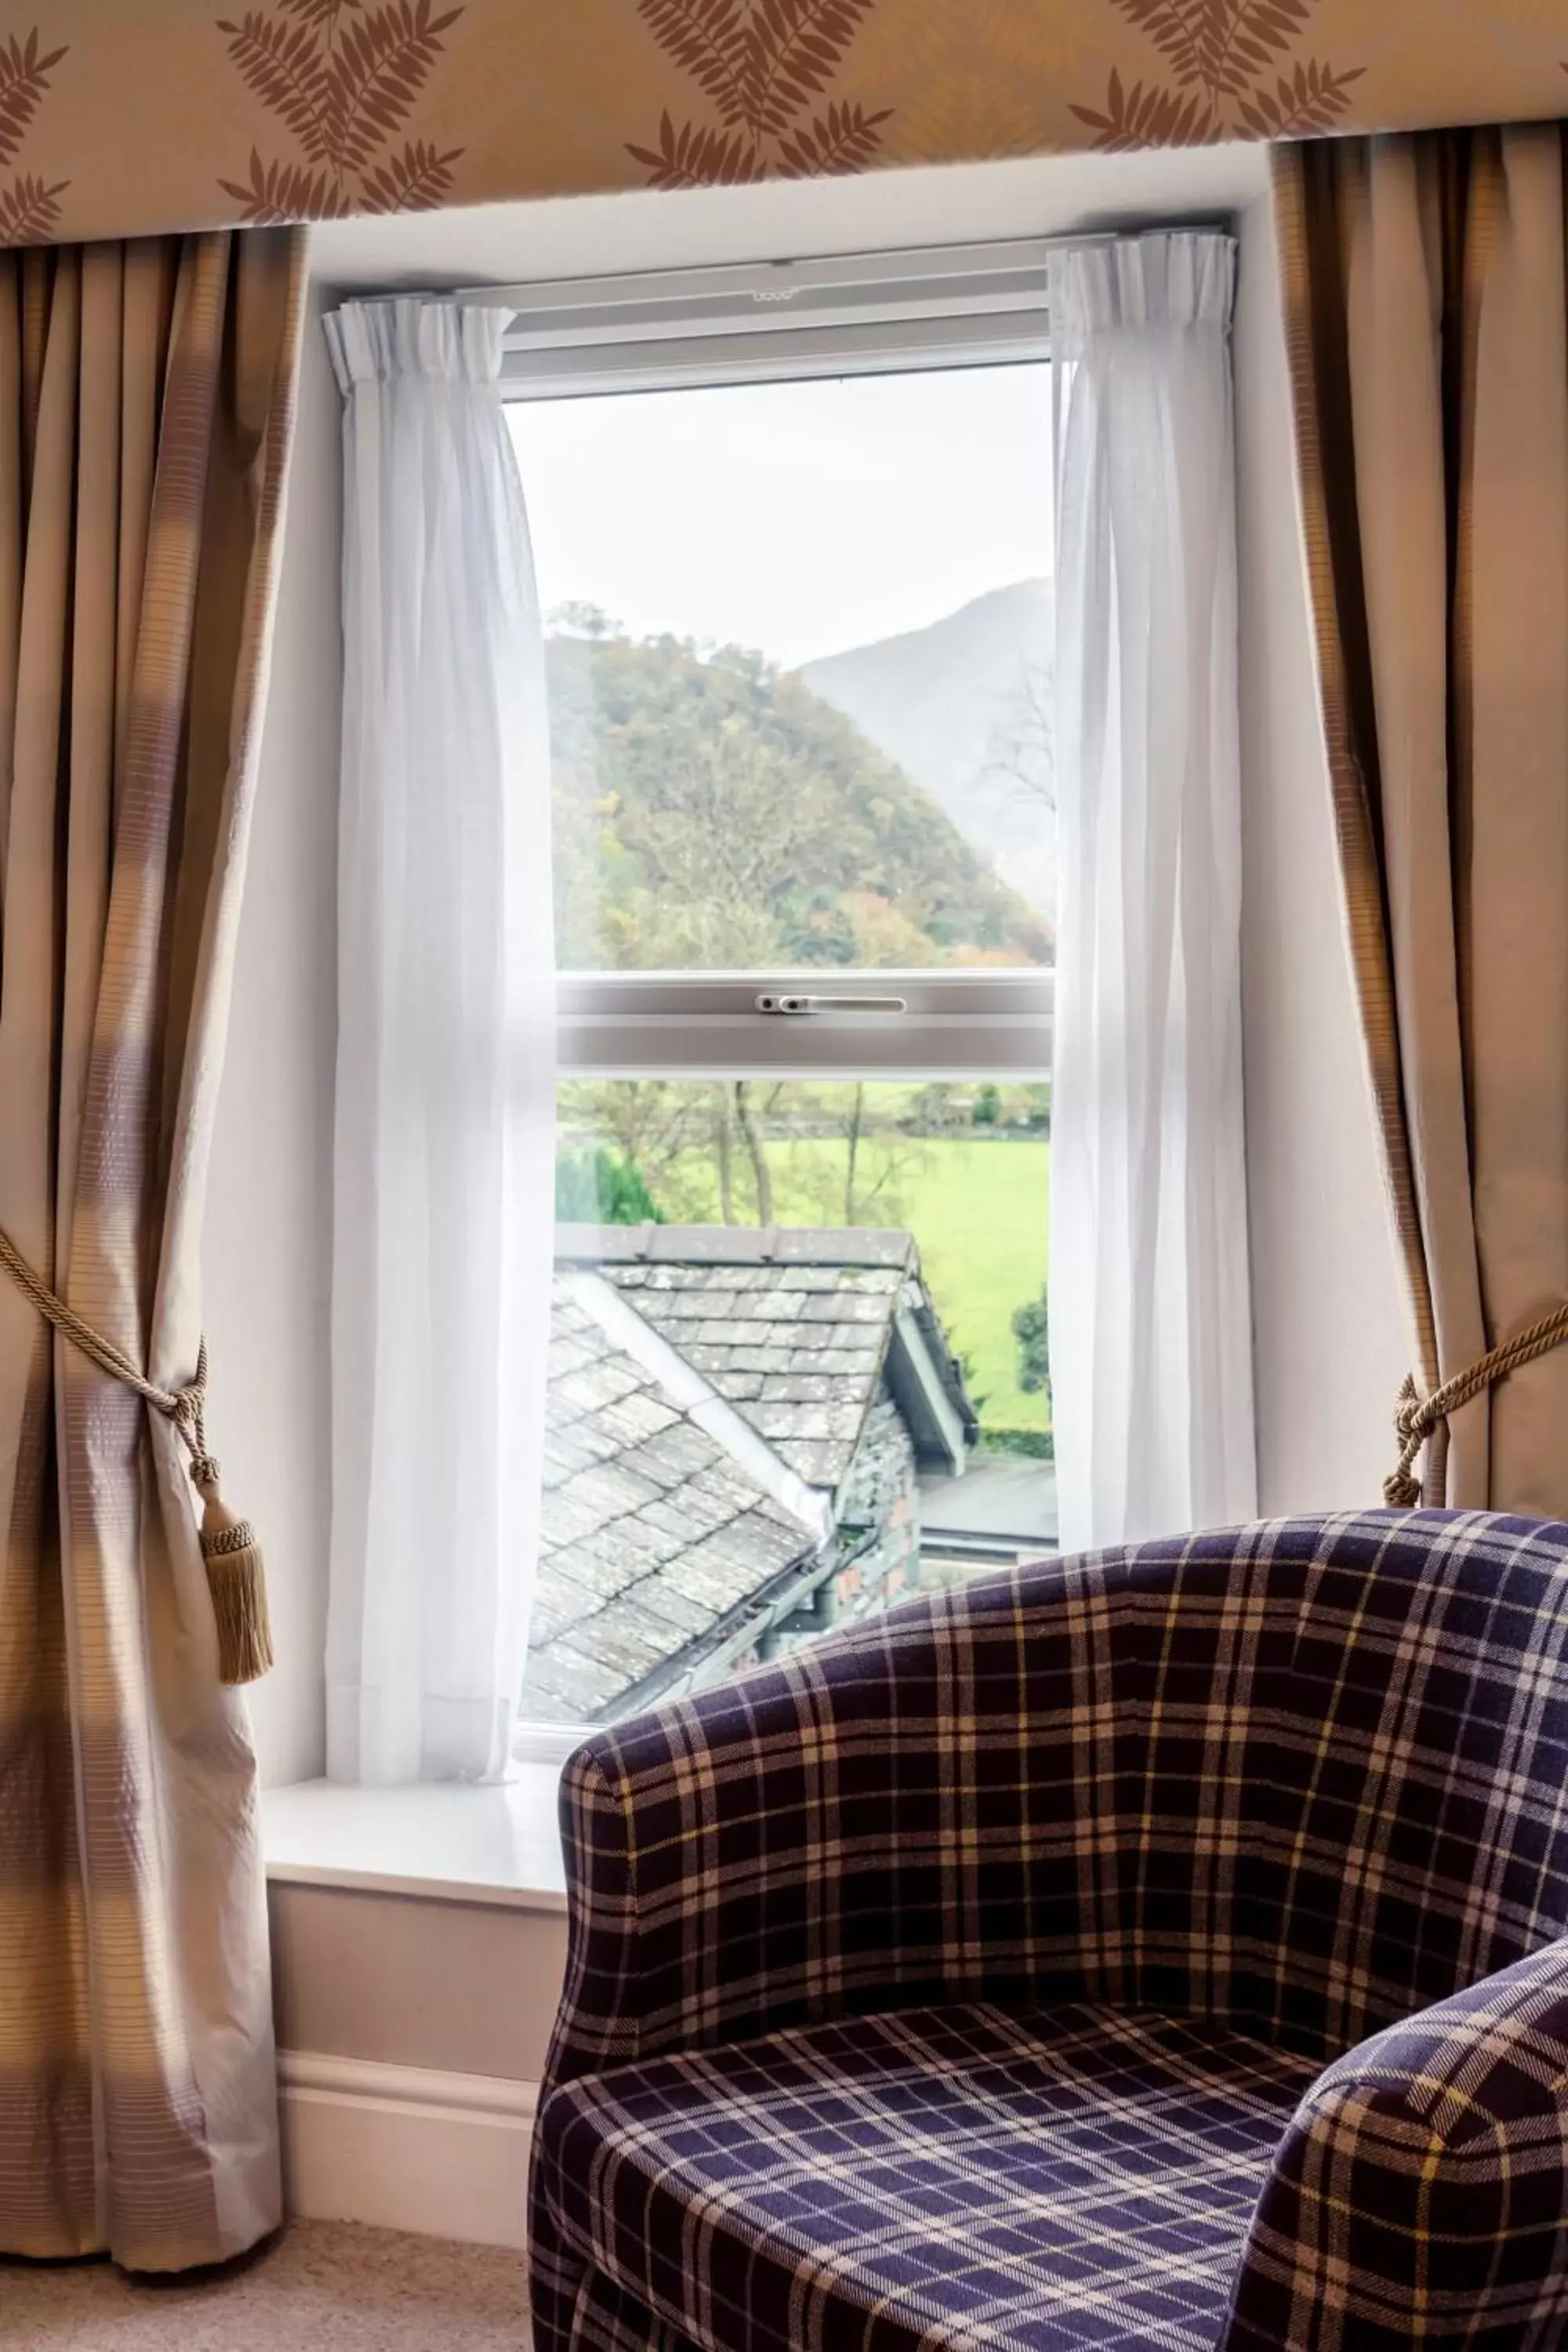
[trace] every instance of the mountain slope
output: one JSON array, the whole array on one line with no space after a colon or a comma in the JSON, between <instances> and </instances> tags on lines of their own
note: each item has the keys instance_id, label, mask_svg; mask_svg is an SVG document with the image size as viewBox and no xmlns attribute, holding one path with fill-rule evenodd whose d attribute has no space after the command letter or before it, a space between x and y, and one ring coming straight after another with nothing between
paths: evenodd
<instances>
[{"instance_id":1,"label":"mountain slope","mask_svg":"<svg viewBox=\"0 0 1568 2352\"><path fill-rule=\"evenodd\" d=\"M735 648L708 654L672 637L635 642L606 631L546 641L552 756L557 947L565 968L764 970L829 964L892 967L1031 961L1047 951L1047 932L1027 904L960 833L935 799L796 675Z\"/></svg>"},{"instance_id":2,"label":"mountain slope","mask_svg":"<svg viewBox=\"0 0 1568 2352\"><path fill-rule=\"evenodd\" d=\"M1055 829L1046 709L1053 650L1054 585L1047 580L1029 580L989 593L931 626L808 663L798 673L815 693L849 717L878 748L930 792L970 845L1043 915L1053 915L1056 893Z\"/></svg>"}]
</instances>

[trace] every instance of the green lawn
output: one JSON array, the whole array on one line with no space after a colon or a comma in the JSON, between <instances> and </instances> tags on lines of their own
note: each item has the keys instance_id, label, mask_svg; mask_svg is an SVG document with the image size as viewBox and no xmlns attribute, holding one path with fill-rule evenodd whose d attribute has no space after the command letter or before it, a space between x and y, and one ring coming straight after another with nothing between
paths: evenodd
<instances>
[{"instance_id":1,"label":"green lawn","mask_svg":"<svg viewBox=\"0 0 1568 2352\"><path fill-rule=\"evenodd\" d=\"M1047 1401L1042 1394L1026 1395L1017 1387L1017 1346L1010 1326L1015 1309L1039 1296L1046 1283L1050 1146L1046 1139L1012 1139L961 1135L917 1140L876 1139L862 1148L862 1223L909 1227L916 1235L925 1275L952 1347L968 1363L971 1388L985 1427L1045 1431L1049 1425ZM770 1144L777 1222L820 1225L841 1222L846 1146L837 1139L774 1139ZM703 1213L717 1218L717 1196Z\"/></svg>"}]
</instances>

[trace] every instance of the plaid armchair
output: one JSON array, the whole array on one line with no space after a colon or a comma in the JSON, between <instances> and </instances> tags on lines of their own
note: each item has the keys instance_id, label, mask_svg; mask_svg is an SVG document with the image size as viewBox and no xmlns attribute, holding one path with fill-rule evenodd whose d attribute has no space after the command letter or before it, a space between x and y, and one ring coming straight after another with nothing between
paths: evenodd
<instances>
[{"instance_id":1,"label":"plaid armchair","mask_svg":"<svg viewBox=\"0 0 1568 2352\"><path fill-rule=\"evenodd\" d=\"M1568 2344L1568 1526L1430 1511L1295 1520L1020 1570L854 1626L743 1679L594 1737L568 1766L563 1794L571 1891L571 1959L537 2128L531 2196L536 2352L1392 2352L1411 2343L1499 2351Z\"/></svg>"}]
</instances>

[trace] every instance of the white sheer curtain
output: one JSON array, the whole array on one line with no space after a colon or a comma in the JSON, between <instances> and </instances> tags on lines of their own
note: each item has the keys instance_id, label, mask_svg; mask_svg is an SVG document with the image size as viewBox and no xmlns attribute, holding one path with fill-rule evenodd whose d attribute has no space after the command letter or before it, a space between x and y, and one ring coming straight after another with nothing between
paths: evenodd
<instances>
[{"instance_id":1,"label":"white sheer curtain","mask_svg":"<svg viewBox=\"0 0 1568 2352\"><path fill-rule=\"evenodd\" d=\"M332 1333L333 1504L327 1657L329 1774L338 1780L492 1779L505 1772L523 1663L537 1517L552 1222L553 1029L548 756L542 637L522 493L498 393L504 312L482 306L401 299L342 307L326 323L345 409L344 638Z\"/></svg>"},{"instance_id":2,"label":"white sheer curtain","mask_svg":"<svg viewBox=\"0 0 1568 2352\"><path fill-rule=\"evenodd\" d=\"M1073 1550L1247 1517L1256 1509L1239 996L1240 869L1233 436L1229 337L1236 255L1228 237L1181 232L1061 249L1048 264L1057 422L1057 730L1060 892L1054 1059L1050 1340L1061 1546Z\"/></svg>"}]
</instances>

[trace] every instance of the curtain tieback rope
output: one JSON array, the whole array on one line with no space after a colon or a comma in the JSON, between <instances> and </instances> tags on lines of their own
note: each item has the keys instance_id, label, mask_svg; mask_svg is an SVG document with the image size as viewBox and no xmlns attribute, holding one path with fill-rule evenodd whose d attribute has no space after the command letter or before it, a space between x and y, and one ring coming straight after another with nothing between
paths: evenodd
<instances>
[{"instance_id":1,"label":"curtain tieback rope","mask_svg":"<svg viewBox=\"0 0 1568 2352\"><path fill-rule=\"evenodd\" d=\"M4 1230L0 1227L0 1264L47 1321L101 1370L132 1390L174 1426L188 1451L190 1478L204 1500L198 1536L215 1606L221 1679L228 1685L249 1683L266 1673L274 1663L260 1548L251 1525L226 1506L219 1491L219 1464L207 1451L205 1424L207 1376L206 1345L202 1339L195 1380L178 1390L165 1390L148 1381L123 1350L100 1334L44 1283Z\"/></svg>"},{"instance_id":2,"label":"curtain tieback rope","mask_svg":"<svg viewBox=\"0 0 1568 2352\"><path fill-rule=\"evenodd\" d=\"M1568 1340L1568 1305L1567 1301L1495 1348L1422 1399L1412 1376L1407 1373L1397 1399L1394 1420L1401 1450L1396 1468L1384 1483L1384 1503L1394 1508L1414 1507L1421 1499L1421 1486L1412 1475L1414 1461L1437 1425L1486 1388Z\"/></svg>"}]
</instances>

